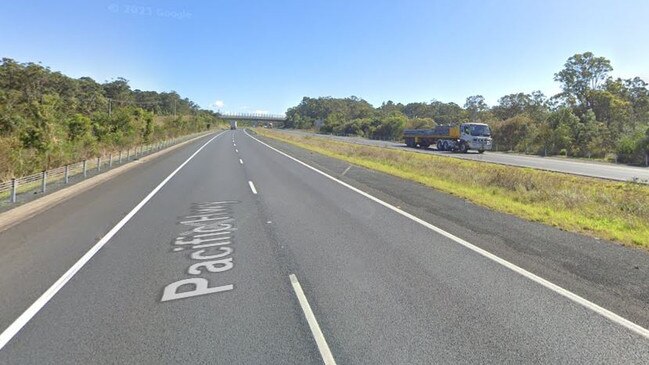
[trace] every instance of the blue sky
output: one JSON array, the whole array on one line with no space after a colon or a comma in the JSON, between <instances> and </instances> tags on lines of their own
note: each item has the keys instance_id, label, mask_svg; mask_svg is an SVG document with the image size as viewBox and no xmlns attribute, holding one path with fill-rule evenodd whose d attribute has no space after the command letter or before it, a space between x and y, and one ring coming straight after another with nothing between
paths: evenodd
<instances>
[{"instance_id":1,"label":"blue sky","mask_svg":"<svg viewBox=\"0 0 649 365\"><path fill-rule=\"evenodd\" d=\"M0 56L41 63L73 77L89 76L100 82L118 77L127 78L133 88L162 91L174 90L205 107L234 112L265 111L280 114L306 96L362 97L377 106L383 101L407 102L436 100L463 103L468 95L482 94L491 106L502 96L513 92L540 90L550 96L560 90L553 77L569 56L589 50L612 61L615 77L639 76L649 82L649 1L538 1L516 0L459 1L292 1L115 1L3 1L0 5Z\"/></svg>"}]
</instances>

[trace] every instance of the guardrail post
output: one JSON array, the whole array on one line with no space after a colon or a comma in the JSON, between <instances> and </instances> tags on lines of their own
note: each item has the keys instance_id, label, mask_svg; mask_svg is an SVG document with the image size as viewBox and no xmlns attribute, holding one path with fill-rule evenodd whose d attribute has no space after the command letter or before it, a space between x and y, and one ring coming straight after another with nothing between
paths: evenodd
<instances>
[{"instance_id":1,"label":"guardrail post","mask_svg":"<svg viewBox=\"0 0 649 365\"><path fill-rule=\"evenodd\" d=\"M128 162L130 155L130 148L127 148L126 161Z\"/></svg>"},{"instance_id":2,"label":"guardrail post","mask_svg":"<svg viewBox=\"0 0 649 365\"><path fill-rule=\"evenodd\" d=\"M69 165L66 164L64 168L64 183L67 184L69 183Z\"/></svg>"},{"instance_id":3,"label":"guardrail post","mask_svg":"<svg viewBox=\"0 0 649 365\"><path fill-rule=\"evenodd\" d=\"M11 181L11 185L10 202L12 203L16 203L16 195L18 183L16 179L12 177Z\"/></svg>"},{"instance_id":4,"label":"guardrail post","mask_svg":"<svg viewBox=\"0 0 649 365\"><path fill-rule=\"evenodd\" d=\"M83 162L83 177L86 178L87 176L87 160L84 159Z\"/></svg>"},{"instance_id":5,"label":"guardrail post","mask_svg":"<svg viewBox=\"0 0 649 365\"><path fill-rule=\"evenodd\" d=\"M112 168L113 161L112 154L113 153L109 154L109 169Z\"/></svg>"},{"instance_id":6,"label":"guardrail post","mask_svg":"<svg viewBox=\"0 0 649 365\"><path fill-rule=\"evenodd\" d=\"M41 193L45 193L46 191L46 187L47 173L44 169L44 171L42 171L41 191Z\"/></svg>"},{"instance_id":7,"label":"guardrail post","mask_svg":"<svg viewBox=\"0 0 649 365\"><path fill-rule=\"evenodd\" d=\"M101 170L100 165L101 167L101 157L97 157L97 172L100 172Z\"/></svg>"},{"instance_id":8,"label":"guardrail post","mask_svg":"<svg viewBox=\"0 0 649 365\"><path fill-rule=\"evenodd\" d=\"M122 152L120 149L119 154L119 158L118 156L119 161L120 166L122 162Z\"/></svg>"}]
</instances>

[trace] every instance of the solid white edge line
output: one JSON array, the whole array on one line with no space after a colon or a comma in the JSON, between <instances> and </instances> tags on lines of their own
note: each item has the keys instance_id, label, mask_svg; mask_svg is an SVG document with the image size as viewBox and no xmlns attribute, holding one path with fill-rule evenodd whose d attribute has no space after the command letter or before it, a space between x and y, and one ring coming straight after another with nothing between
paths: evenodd
<instances>
[{"instance_id":1,"label":"solid white edge line","mask_svg":"<svg viewBox=\"0 0 649 365\"><path fill-rule=\"evenodd\" d=\"M561 295L630 330L648 339L649 339L649 330L588 300L530 272L508 261L497 256L419 218L396 207L373 196L303 162L263 142L249 134L245 131L246 135L269 148L318 173L350 189L383 206L424 226L437 233L446 237L483 256L494 261L519 274Z\"/></svg>"},{"instance_id":2,"label":"solid white edge line","mask_svg":"<svg viewBox=\"0 0 649 365\"><path fill-rule=\"evenodd\" d=\"M253 193L254 194L256 195L257 193L257 191L252 181L248 181L249 186Z\"/></svg>"},{"instance_id":3,"label":"solid white edge line","mask_svg":"<svg viewBox=\"0 0 649 365\"><path fill-rule=\"evenodd\" d=\"M170 174L159 184L139 203L106 234L70 268L30 306L8 327L0 334L0 350L32 319L73 276L126 224L159 190L208 144L223 133L223 131L212 138L204 144Z\"/></svg>"},{"instance_id":4,"label":"solid white edge line","mask_svg":"<svg viewBox=\"0 0 649 365\"><path fill-rule=\"evenodd\" d=\"M242 159L239 159L240 164L243 165L243 163Z\"/></svg>"},{"instance_id":5,"label":"solid white edge line","mask_svg":"<svg viewBox=\"0 0 649 365\"><path fill-rule=\"evenodd\" d=\"M294 274L290 274L289 276L292 286L312 333L323 361L325 365L335 365L336 363L331 352L324 336L315 317L299 282Z\"/></svg>"}]
</instances>

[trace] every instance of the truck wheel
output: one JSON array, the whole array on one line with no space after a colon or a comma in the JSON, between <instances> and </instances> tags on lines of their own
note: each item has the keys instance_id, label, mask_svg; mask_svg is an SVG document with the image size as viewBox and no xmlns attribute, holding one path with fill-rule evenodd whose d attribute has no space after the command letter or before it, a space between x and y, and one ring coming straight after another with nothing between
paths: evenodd
<instances>
[{"instance_id":1,"label":"truck wheel","mask_svg":"<svg viewBox=\"0 0 649 365\"><path fill-rule=\"evenodd\" d=\"M436 146L436 147L438 151L442 151L443 149L443 145L441 141L437 141Z\"/></svg>"},{"instance_id":2,"label":"truck wheel","mask_svg":"<svg viewBox=\"0 0 649 365\"><path fill-rule=\"evenodd\" d=\"M483 154L485 151L486 150L478 150L478 153Z\"/></svg>"},{"instance_id":3,"label":"truck wheel","mask_svg":"<svg viewBox=\"0 0 649 365\"><path fill-rule=\"evenodd\" d=\"M464 143L460 143L458 151L461 153L466 153L468 150L468 148L466 144Z\"/></svg>"}]
</instances>

